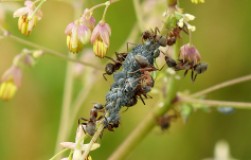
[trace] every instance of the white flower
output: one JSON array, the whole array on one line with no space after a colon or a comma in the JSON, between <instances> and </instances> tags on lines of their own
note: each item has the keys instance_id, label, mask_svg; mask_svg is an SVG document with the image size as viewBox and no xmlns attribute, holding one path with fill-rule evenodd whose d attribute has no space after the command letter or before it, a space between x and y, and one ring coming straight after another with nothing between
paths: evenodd
<instances>
[{"instance_id":1,"label":"white flower","mask_svg":"<svg viewBox=\"0 0 251 160\"><path fill-rule=\"evenodd\" d=\"M195 18L196 17L190 14L182 14L180 19L178 20L177 25L181 28L185 27L186 26L189 31L194 32L196 29L196 27L192 25L191 25L187 22L194 20Z\"/></svg>"}]
</instances>

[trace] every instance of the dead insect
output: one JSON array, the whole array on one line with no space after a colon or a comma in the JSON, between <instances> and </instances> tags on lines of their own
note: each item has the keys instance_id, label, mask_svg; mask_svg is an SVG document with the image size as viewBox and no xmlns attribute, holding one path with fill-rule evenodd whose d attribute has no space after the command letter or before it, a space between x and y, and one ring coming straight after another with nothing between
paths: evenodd
<instances>
[{"instance_id":1,"label":"dead insect","mask_svg":"<svg viewBox=\"0 0 251 160\"><path fill-rule=\"evenodd\" d=\"M96 122L102 119L103 117L104 116L99 116L98 118L98 112L104 112L104 110L102 109L104 109L103 105L99 104L94 104L94 105L90 112L90 116L89 120L85 118L81 117L80 119L79 117L78 124L81 125L82 125L83 129L84 132L90 134L88 135L93 136L95 134L96 130ZM80 122L83 121L85 122Z\"/></svg>"},{"instance_id":2,"label":"dead insect","mask_svg":"<svg viewBox=\"0 0 251 160\"><path fill-rule=\"evenodd\" d=\"M115 63L108 63L105 68L105 73L103 75L104 79L107 80L105 76L106 74L109 75L113 74L115 71L119 70L119 69L122 65L122 64L125 59L127 55L127 53L119 53L115 52L116 56L116 60L113 59L113 58L106 56L105 57L109 59Z\"/></svg>"}]
</instances>

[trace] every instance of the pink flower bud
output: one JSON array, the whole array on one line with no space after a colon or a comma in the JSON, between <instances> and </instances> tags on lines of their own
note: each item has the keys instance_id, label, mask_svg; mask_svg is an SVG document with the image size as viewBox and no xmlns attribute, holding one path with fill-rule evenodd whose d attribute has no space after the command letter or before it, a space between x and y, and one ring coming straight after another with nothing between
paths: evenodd
<instances>
[{"instance_id":1,"label":"pink flower bud","mask_svg":"<svg viewBox=\"0 0 251 160\"><path fill-rule=\"evenodd\" d=\"M179 59L183 61L183 62L187 62L193 64L193 65L198 64L201 58L199 51L197 50L195 46L188 44L183 45L180 49L180 52Z\"/></svg>"}]
</instances>

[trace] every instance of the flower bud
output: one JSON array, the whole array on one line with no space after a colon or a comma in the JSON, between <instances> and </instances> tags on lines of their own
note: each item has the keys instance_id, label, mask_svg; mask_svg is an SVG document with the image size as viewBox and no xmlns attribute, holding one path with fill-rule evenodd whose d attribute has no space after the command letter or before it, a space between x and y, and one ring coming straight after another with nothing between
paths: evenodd
<instances>
[{"instance_id":1,"label":"flower bud","mask_svg":"<svg viewBox=\"0 0 251 160\"><path fill-rule=\"evenodd\" d=\"M22 73L20 68L16 66L11 66L3 75L1 80L0 87L0 99L8 101L9 100L14 96L18 88L21 85L21 81Z\"/></svg>"},{"instance_id":2,"label":"flower bud","mask_svg":"<svg viewBox=\"0 0 251 160\"><path fill-rule=\"evenodd\" d=\"M14 12L13 17L19 17L18 22L18 28L22 34L27 35L25 36L29 35L32 30L36 25L38 20L41 20L42 16L42 14L41 10L37 10L35 14L33 14L36 8L34 4L34 2L30 1L25 1L25 7L20 8Z\"/></svg>"},{"instance_id":3,"label":"flower bud","mask_svg":"<svg viewBox=\"0 0 251 160\"><path fill-rule=\"evenodd\" d=\"M102 58L106 55L108 49L110 44L110 40L111 30L109 24L104 22L105 21L100 21L99 24L95 27L91 36L91 41L93 45L93 50L95 55Z\"/></svg>"},{"instance_id":4,"label":"flower bud","mask_svg":"<svg viewBox=\"0 0 251 160\"><path fill-rule=\"evenodd\" d=\"M199 63L201 57L199 52L196 48L196 47L189 44L184 44L186 45L183 45L180 49L179 59L183 61L183 62L187 62L194 65Z\"/></svg>"},{"instance_id":5,"label":"flower bud","mask_svg":"<svg viewBox=\"0 0 251 160\"><path fill-rule=\"evenodd\" d=\"M69 24L68 25L65 30L65 34L67 35L67 44L68 48L72 53L76 53L83 49L84 44L88 43L90 39L91 34L91 30L85 25L80 23L76 21Z\"/></svg>"}]
</instances>

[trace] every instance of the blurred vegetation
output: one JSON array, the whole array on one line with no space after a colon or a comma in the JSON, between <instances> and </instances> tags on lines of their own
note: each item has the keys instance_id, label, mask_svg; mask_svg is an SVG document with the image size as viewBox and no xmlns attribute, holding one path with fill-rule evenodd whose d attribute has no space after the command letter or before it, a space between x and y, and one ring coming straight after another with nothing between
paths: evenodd
<instances>
[{"instance_id":1,"label":"blurred vegetation","mask_svg":"<svg viewBox=\"0 0 251 160\"><path fill-rule=\"evenodd\" d=\"M0 159L49 159L54 153L55 144L59 122L62 100L66 61L47 55L42 57L34 68L26 68L23 77L22 85L14 99L9 102L0 102ZM208 62L209 68L205 74L199 76L194 84L188 77L180 79L179 91L188 90L192 93L223 81L245 75L250 73L250 66L251 52L250 41L251 33L250 29L251 21L250 15L251 1L228 1L208 0L202 5L193 5L187 0L180 3L185 12L190 13L196 16L194 23L197 29L193 36L193 41L202 55L204 61ZM236 110L230 114L223 114L212 109L208 112L199 111L192 114L187 123L184 124L182 120L175 121L167 132L162 132L157 126L127 159L157 159L198 160L213 156L214 145L218 140L225 139L229 144L233 157L243 160L251 159L250 149L251 145L250 137L251 133L251 110ZM38 24L31 35L25 39L67 54L64 30L66 25L73 20L73 9L66 3L59 1L47 1L42 8L44 17ZM140 103L122 114L122 124L114 133L106 132L102 139L101 148L91 153L94 159L106 159L137 125L155 102L154 98L146 101L146 106ZM109 8L106 19L112 28L111 46L109 50L109 55L117 51L124 42L136 21L134 9L132 1L122 0ZM247 82L211 93L207 98L221 100L242 101L246 102L251 101L251 83ZM109 89L112 78L107 82L103 79L101 71L97 83L84 104L78 116L88 116L91 107L93 102L105 103L105 94ZM13 57L25 47L8 38L0 40L0 73L4 72L10 65ZM23 37L17 30L17 19L12 18L12 13L6 13L4 26L15 35ZM0 5L6 5L22 4L21 2L0 2ZM104 2L100 0L93 0L90 5ZM94 14L100 17L103 10ZM74 140L74 130L72 136L68 141ZM106 61L99 60L103 65ZM132 43L141 43L137 41Z\"/></svg>"}]
</instances>

